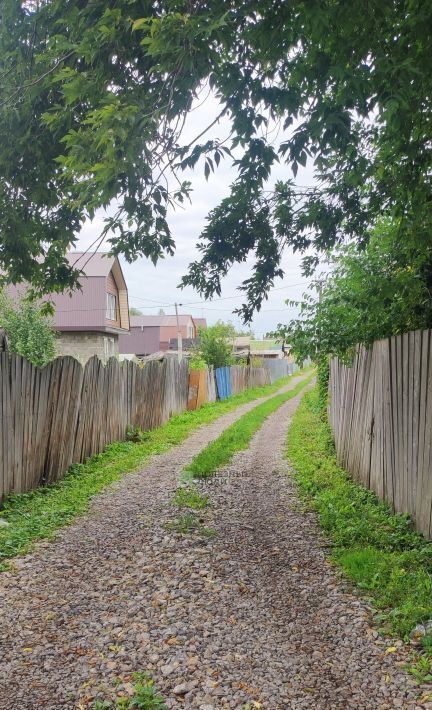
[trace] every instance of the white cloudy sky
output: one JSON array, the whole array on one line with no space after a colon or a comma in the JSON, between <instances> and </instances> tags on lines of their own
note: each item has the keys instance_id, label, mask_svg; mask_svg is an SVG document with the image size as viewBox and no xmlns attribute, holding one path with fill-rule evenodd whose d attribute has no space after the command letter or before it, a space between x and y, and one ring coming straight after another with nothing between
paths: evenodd
<instances>
[{"instance_id":1,"label":"white cloudy sky","mask_svg":"<svg viewBox=\"0 0 432 710\"><path fill-rule=\"evenodd\" d=\"M236 173L229 158L222 162L214 174L206 181L200 164L193 170L182 174L193 183L192 203L170 215L170 225L176 244L176 256L165 258L155 266L142 257L132 264L122 263L129 291L130 305L138 308L147 314L158 313L158 308L163 307L166 313L173 312L173 302L183 303L180 312L206 318L211 324L219 319L228 320L240 326L241 322L231 311L242 302L237 289L243 279L249 275L251 267L247 263L235 266L223 283L222 299L204 302L191 287L181 290L177 288L181 278L186 273L188 264L197 257L196 243L209 211L227 195L229 186L235 177ZM301 273L301 257L288 250L283 259L284 278L278 282L251 325L256 337L263 337L266 332L273 329L279 322L286 322L297 312L285 304L286 299L298 300L308 284ZM185 142L195 137L220 111L216 100L210 96L204 104L191 113L185 127ZM101 213L93 222L85 225L80 235L76 248L80 250L89 246L99 234L103 218ZM225 137L229 132L229 122L225 119L213 127L207 137ZM291 177L287 166L278 166L272 177L272 183L277 179ZM296 178L301 185L312 184L312 174L307 168Z\"/></svg>"}]
</instances>

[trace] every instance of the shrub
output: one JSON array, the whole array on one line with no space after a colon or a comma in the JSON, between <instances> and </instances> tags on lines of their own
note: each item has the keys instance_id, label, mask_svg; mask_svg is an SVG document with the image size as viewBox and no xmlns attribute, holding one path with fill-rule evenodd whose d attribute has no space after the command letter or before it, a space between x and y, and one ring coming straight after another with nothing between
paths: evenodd
<instances>
[{"instance_id":1,"label":"shrub","mask_svg":"<svg viewBox=\"0 0 432 710\"><path fill-rule=\"evenodd\" d=\"M1 293L0 298L0 325L4 330L7 336L9 349L13 352L21 355L37 366L43 366L56 357L56 338L51 319L42 312L40 304L26 299L13 301Z\"/></svg>"},{"instance_id":2,"label":"shrub","mask_svg":"<svg viewBox=\"0 0 432 710\"><path fill-rule=\"evenodd\" d=\"M207 367L207 363L199 353L194 353L190 359L189 360L189 369L192 370L197 370L201 371L206 369Z\"/></svg>"},{"instance_id":3,"label":"shrub","mask_svg":"<svg viewBox=\"0 0 432 710\"><path fill-rule=\"evenodd\" d=\"M230 341L230 331L229 326L219 323L215 325L199 331L200 341L200 347L199 354L202 360L209 366L216 368L227 366L234 363L232 348L232 344Z\"/></svg>"}]
</instances>

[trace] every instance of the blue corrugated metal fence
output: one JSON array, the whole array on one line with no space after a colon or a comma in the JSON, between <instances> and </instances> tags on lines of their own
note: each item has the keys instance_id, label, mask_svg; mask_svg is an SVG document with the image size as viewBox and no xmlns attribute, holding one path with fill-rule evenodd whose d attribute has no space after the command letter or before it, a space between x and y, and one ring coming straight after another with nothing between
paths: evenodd
<instances>
[{"instance_id":1,"label":"blue corrugated metal fence","mask_svg":"<svg viewBox=\"0 0 432 710\"><path fill-rule=\"evenodd\" d=\"M217 388L218 395L219 399L225 399L231 395L231 388L230 367L225 367L215 369L215 373Z\"/></svg>"}]
</instances>

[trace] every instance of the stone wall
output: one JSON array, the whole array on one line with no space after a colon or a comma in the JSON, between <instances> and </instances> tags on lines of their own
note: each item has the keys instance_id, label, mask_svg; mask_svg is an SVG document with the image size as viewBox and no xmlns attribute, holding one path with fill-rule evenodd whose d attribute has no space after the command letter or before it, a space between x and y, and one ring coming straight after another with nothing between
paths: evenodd
<instances>
[{"instance_id":1,"label":"stone wall","mask_svg":"<svg viewBox=\"0 0 432 710\"><path fill-rule=\"evenodd\" d=\"M69 355L74 357L82 362L86 362L91 356L96 355L103 360L107 360L109 357L118 355L119 351L118 342L118 335L114 334L99 332L87 331L83 332L73 331L64 331L58 334L57 343L57 347L58 355Z\"/></svg>"}]
</instances>

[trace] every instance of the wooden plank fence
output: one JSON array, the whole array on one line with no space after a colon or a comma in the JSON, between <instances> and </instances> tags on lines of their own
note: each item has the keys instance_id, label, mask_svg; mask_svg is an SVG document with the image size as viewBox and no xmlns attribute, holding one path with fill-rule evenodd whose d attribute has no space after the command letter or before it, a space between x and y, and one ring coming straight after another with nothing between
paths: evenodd
<instances>
[{"instance_id":1,"label":"wooden plank fence","mask_svg":"<svg viewBox=\"0 0 432 710\"><path fill-rule=\"evenodd\" d=\"M329 418L333 430L339 464L350 472L354 480L373 490L379 497L388 501L395 511L410 514L418 530L428 537L432 537L432 330L412 332L375 342L370 350L359 348L351 367L347 367L335 358L330 364L329 401Z\"/></svg>"},{"instance_id":2,"label":"wooden plank fence","mask_svg":"<svg viewBox=\"0 0 432 710\"><path fill-rule=\"evenodd\" d=\"M271 382L272 383L283 377L286 377L295 373L299 366L295 363L291 363L285 359L264 359L262 364L263 368L267 369L269 373Z\"/></svg>"},{"instance_id":3,"label":"wooden plank fence","mask_svg":"<svg viewBox=\"0 0 432 710\"><path fill-rule=\"evenodd\" d=\"M217 400L217 392L215 375L213 366L210 366L206 372L206 382L207 402L213 402Z\"/></svg>"},{"instance_id":4,"label":"wooden plank fence","mask_svg":"<svg viewBox=\"0 0 432 710\"><path fill-rule=\"evenodd\" d=\"M101 452L111 441L124 440L128 424L146 430L152 429L166 422L171 415L186 410L188 393L188 365L186 359L179 363L174 357L161 362L150 362L143 368L130 361L119 362L112 357L105 366L97 357L90 359L84 367L72 357L60 357L43 368L37 368L20 356L1 351L0 356L0 500L10 492L21 493L62 478L72 463L84 461L88 456Z\"/></svg>"},{"instance_id":5,"label":"wooden plank fence","mask_svg":"<svg viewBox=\"0 0 432 710\"><path fill-rule=\"evenodd\" d=\"M245 389L267 385L271 383L270 375L267 369L248 366L232 366L228 369L230 370L231 392L233 394L237 394Z\"/></svg>"},{"instance_id":6,"label":"wooden plank fence","mask_svg":"<svg viewBox=\"0 0 432 710\"><path fill-rule=\"evenodd\" d=\"M162 362L150 361L143 367L131 361L112 358L105 364L96 357L91 358L84 367L75 359L67 356L58 358L43 368L37 368L20 356L6 352L0 352L0 502L10 492L21 493L61 479L72 463L82 462L90 456L102 452L110 442L124 440L128 426L149 430L161 425L172 415L186 410L188 406L189 384L188 359L166 358ZM249 367L226 368L228 382L233 382L233 392L239 392L246 388L270 383L269 374L265 369ZM217 394L213 368L200 374L204 385L201 399L197 396L196 406L205 401L215 401Z\"/></svg>"}]
</instances>

